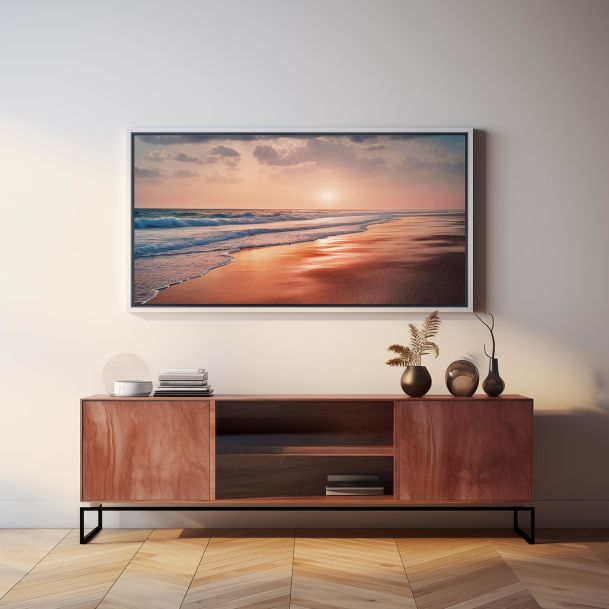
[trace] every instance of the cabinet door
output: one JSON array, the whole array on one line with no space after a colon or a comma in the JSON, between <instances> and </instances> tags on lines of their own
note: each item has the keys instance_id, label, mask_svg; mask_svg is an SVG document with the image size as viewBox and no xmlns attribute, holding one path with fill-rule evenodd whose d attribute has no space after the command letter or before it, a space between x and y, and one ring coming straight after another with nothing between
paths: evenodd
<instances>
[{"instance_id":1,"label":"cabinet door","mask_svg":"<svg viewBox=\"0 0 609 609\"><path fill-rule=\"evenodd\" d=\"M83 401L82 406L82 432L81 501L187 501L208 500L210 495L209 469L210 459L210 412L209 401L165 401L145 400L118 401Z\"/></svg>"},{"instance_id":2,"label":"cabinet door","mask_svg":"<svg viewBox=\"0 0 609 609\"><path fill-rule=\"evenodd\" d=\"M397 477L399 500L484 502L532 501L532 402L528 400L484 400L434 400L398 402L396 407Z\"/></svg>"}]
</instances>

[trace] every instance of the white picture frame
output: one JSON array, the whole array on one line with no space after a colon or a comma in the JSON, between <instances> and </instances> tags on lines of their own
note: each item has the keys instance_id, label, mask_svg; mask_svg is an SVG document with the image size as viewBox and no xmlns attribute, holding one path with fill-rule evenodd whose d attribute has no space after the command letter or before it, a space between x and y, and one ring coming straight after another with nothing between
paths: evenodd
<instances>
[{"instance_id":1,"label":"white picture frame","mask_svg":"<svg viewBox=\"0 0 609 609\"><path fill-rule=\"evenodd\" d=\"M375 127L329 128L249 128L219 127L207 128L144 127L128 129L126 134L127 164L126 180L127 184L126 224L128 259L127 286L126 295L127 311L134 313L241 313L247 312L274 313L425 313L436 309L443 313L466 313L474 311L474 129L453 127L447 128L406 128L402 127L384 128ZM133 147L134 136L140 134L207 134L307 134L318 134L322 133L344 135L373 133L384 134L398 133L409 134L464 134L466 138L466 258L467 262L466 277L466 301L463 306L441 306L437 305L421 306L369 305L276 305L176 305L168 306L133 303L134 268L133 249L133 208L134 204Z\"/></svg>"}]
</instances>

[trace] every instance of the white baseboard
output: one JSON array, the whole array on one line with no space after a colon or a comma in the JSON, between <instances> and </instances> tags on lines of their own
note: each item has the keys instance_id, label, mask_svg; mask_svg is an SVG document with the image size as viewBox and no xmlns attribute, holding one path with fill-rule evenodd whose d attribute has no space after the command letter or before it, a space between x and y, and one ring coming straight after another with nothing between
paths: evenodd
<instances>
[{"instance_id":1,"label":"white baseboard","mask_svg":"<svg viewBox=\"0 0 609 609\"><path fill-rule=\"evenodd\" d=\"M178 511L156 512L129 512L104 514L104 526L111 528L160 527L201 527L222 528L242 527L247 528L280 527L311 528L346 527L362 528L459 527L511 527L511 514L506 513L464 512L444 512L440 513L422 512L309 512L305 510L293 512L182 512ZM79 523L79 502L11 501L0 501L0 528L76 528ZM537 527L542 528L609 528L609 500L549 500L536 502L537 512ZM523 526L527 526L527 517L524 513L521 517ZM91 526L95 516L91 516Z\"/></svg>"}]
</instances>

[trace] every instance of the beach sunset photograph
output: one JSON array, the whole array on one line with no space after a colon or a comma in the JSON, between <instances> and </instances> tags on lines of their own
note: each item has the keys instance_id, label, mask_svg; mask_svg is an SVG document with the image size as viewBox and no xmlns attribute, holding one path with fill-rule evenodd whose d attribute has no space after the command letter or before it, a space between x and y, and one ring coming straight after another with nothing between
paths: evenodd
<instances>
[{"instance_id":1,"label":"beach sunset photograph","mask_svg":"<svg viewBox=\"0 0 609 609\"><path fill-rule=\"evenodd\" d=\"M338 306L467 307L467 133L132 133L132 306Z\"/></svg>"}]
</instances>

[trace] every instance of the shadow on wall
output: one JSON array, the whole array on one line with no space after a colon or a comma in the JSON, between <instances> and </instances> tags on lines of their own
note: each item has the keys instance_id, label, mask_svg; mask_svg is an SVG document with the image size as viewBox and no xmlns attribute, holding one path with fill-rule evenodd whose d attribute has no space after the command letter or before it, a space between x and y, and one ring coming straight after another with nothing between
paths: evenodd
<instances>
[{"instance_id":1,"label":"shadow on wall","mask_svg":"<svg viewBox=\"0 0 609 609\"><path fill-rule=\"evenodd\" d=\"M596 395L595 401L597 409L593 410L555 411L540 411L535 414L534 423L534 479L535 496L537 500L609 500L609 477L606 472L609 461L609 380L606 374L599 372L595 375Z\"/></svg>"},{"instance_id":2,"label":"shadow on wall","mask_svg":"<svg viewBox=\"0 0 609 609\"><path fill-rule=\"evenodd\" d=\"M593 394L586 401L585 407L574 403L570 411L541 410L535 413L534 424L534 495L536 500L602 500L609 501L609 477L606 472L609 465L609 368L596 371L593 377ZM486 265L487 253L486 223L487 219L487 191L486 174L488 133L476 129L474 136L474 197L475 201L474 210L474 278L475 282L474 309L483 311L486 305L487 271ZM482 372L485 368L477 353L465 356L476 363ZM517 325L524 324L521 318ZM539 331L537 322L534 327Z\"/></svg>"}]
</instances>

